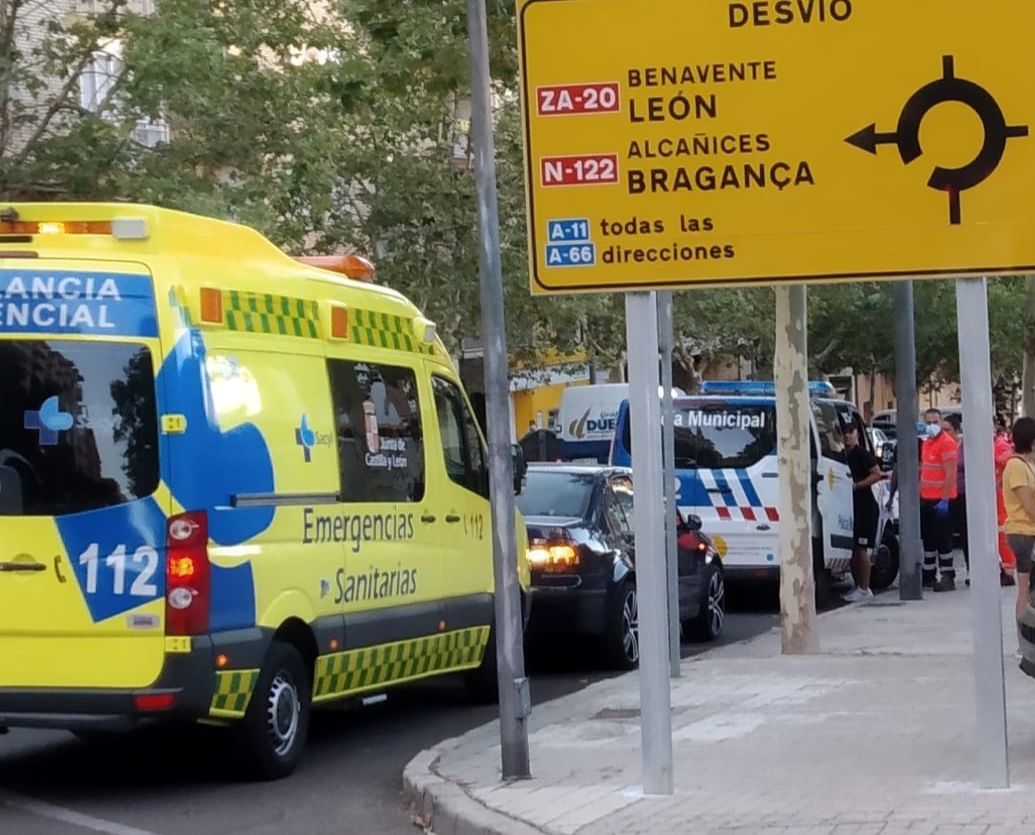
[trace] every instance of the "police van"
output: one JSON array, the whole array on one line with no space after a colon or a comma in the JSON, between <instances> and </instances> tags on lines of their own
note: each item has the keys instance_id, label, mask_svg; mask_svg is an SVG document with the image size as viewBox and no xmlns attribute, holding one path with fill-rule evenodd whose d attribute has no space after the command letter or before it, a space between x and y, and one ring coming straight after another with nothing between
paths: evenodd
<instances>
[{"instance_id":1,"label":"police van","mask_svg":"<svg viewBox=\"0 0 1035 835\"><path fill-rule=\"evenodd\" d=\"M701 385L700 394L674 400L675 467L680 490L676 501L684 515L698 515L721 556L725 574L729 580L778 578L779 546L778 478L775 389L771 382L708 382ZM849 427L859 428L861 443L870 444L864 423L854 405L838 398L829 382L809 384L812 409L810 425L813 496L812 535L818 597L829 595L830 581L848 573L853 549L853 482L848 467L843 433ZM874 554L873 588L879 589L890 585L898 571L898 547L891 526L881 526L887 533ZM630 411L626 402L620 410L612 453L612 464L631 465Z\"/></svg>"},{"instance_id":2,"label":"police van","mask_svg":"<svg viewBox=\"0 0 1035 835\"><path fill-rule=\"evenodd\" d=\"M304 746L311 707L441 673L462 672L475 695L491 698L495 684L492 564L486 452L465 393L432 323L399 293L368 283L373 267L355 255L321 263L344 274L297 262L247 227L145 206L88 204L24 205L0 210L0 717L0 730L13 727L64 728L86 733L131 727L147 720L198 720L232 725L255 773L271 779L291 772ZM524 554L525 532L518 519L519 554Z\"/></svg>"}]
</instances>

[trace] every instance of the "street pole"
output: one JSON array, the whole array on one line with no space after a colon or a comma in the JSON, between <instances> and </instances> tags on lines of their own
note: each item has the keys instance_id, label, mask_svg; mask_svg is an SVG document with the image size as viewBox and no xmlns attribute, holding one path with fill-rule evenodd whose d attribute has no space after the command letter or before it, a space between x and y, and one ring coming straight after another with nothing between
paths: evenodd
<instances>
[{"instance_id":1,"label":"street pole","mask_svg":"<svg viewBox=\"0 0 1035 835\"><path fill-rule=\"evenodd\" d=\"M997 540L997 518L994 463L992 453L994 411L990 362L990 345L987 300L987 281L983 278L965 278L956 281L959 353L967 456L965 468L969 549L975 557L971 564L971 592L978 741L981 787L987 789L1005 789L1009 787L1009 772L1003 653L1001 596L998 561L988 558L990 544Z\"/></svg>"},{"instance_id":2,"label":"street pole","mask_svg":"<svg viewBox=\"0 0 1035 835\"><path fill-rule=\"evenodd\" d=\"M499 693L502 776L504 780L530 778L527 720L530 701L524 667L521 595L517 562L513 467L510 431L508 359L505 328L500 241L486 13L483 0L467 0L471 63L472 133L480 235L479 270L481 293L481 340L484 351L485 383L495 590L495 631Z\"/></svg>"},{"instance_id":3,"label":"street pole","mask_svg":"<svg viewBox=\"0 0 1035 835\"><path fill-rule=\"evenodd\" d=\"M920 516L918 447L917 430L917 396L914 301L912 281L899 281L894 283L896 398L896 475L899 506L899 531L900 549L899 589L901 601L922 600L922 591L920 567L922 556Z\"/></svg>"},{"instance_id":4,"label":"street pole","mask_svg":"<svg viewBox=\"0 0 1035 835\"><path fill-rule=\"evenodd\" d=\"M670 672L669 668L665 548L665 527L657 523L663 512L661 447L658 429L661 421L658 364L658 317L656 293L626 293L627 352L629 371L629 399L631 419L633 475L635 491L634 518L640 657L639 663L643 788L645 794L670 795L674 792L672 760Z\"/></svg>"},{"instance_id":5,"label":"street pole","mask_svg":"<svg viewBox=\"0 0 1035 835\"><path fill-rule=\"evenodd\" d=\"M808 387L807 348L807 299L805 286L776 286L776 346L774 364L779 491L778 506L779 520L780 594L783 653L791 656L819 652L811 540L812 498L810 447L811 406Z\"/></svg>"},{"instance_id":6,"label":"street pole","mask_svg":"<svg viewBox=\"0 0 1035 835\"><path fill-rule=\"evenodd\" d=\"M661 354L662 416L663 436L662 440L665 519L665 546L668 588L669 654L671 678L679 678L681 674L681 662L677 534L675 522L676 514L676 499L674 453L674 423L672 358L674 345L673 292L667 291L657 293L658 305L659 345Z\"/></svg>"}]
</instances>

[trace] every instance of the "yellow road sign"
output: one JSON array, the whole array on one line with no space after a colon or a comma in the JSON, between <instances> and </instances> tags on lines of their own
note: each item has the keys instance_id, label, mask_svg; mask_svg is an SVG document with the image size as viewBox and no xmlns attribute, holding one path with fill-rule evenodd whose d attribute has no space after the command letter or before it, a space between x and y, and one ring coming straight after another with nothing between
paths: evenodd
<instances>
[{"instance_id":1,"label":"yellow road sign","mask_svg":"<svg viewBox=\"0 0 1035 835\"><path fill-rule=\"evenodd\" d=\"M1028 56L1035 17L1032 0L787 0L518 0L532 288L537 293L975 273L1035 272L1035 104Z\"/></svg>"}]
</instances>

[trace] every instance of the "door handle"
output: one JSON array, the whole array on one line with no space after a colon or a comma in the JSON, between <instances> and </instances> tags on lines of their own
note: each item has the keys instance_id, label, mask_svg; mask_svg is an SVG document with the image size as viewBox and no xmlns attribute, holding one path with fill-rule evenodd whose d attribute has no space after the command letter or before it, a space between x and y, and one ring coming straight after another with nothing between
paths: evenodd
<instances>
[{"instance_id":1,"label":"door handle","mask_svg":"<svg viewBox=\"0 0 1035 835\"><path fill-rule=\"evenodd\" d=\"M0 562L0 572L38 572L46 570L46 564L35 562L30 563L22 562Z\"/></svg>"},{"instance_id":2,"label":"door handle","mask_svg":"<svg viewBox=\"0 0 1035 835\"><path fill-rule=\"evenodd\" d=\"M733 492L731 488L707 488L706 492L714 494L729 494Z\"/></svg>"},{"instance_id":3,"label":"door handle","mask_svg":"<svg viewBox=\"0 0 1035 835\"><path fill-rule=\"evenodd\" d=\"M459 516L454 514L450 514L445 517L445 521L448 523L453 524L461 522L462 518Z\"/></svg>"},{"instance_id":4,"label":"door handle","mask_svg":"<svg viewBox=\"0 0 1035 835\"><path fill-rule=\"evenodd\" d=\"M421 522L426 524L430 524L436 522L436 516L432 514L425 514L421 516Z\"/></svg>"}]
</instances>

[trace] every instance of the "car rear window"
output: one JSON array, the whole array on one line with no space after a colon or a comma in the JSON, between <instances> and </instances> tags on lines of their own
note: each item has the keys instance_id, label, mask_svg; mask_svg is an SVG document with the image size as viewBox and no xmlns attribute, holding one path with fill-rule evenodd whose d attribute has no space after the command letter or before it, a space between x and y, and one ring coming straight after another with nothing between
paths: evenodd
<instances>
[{"instance_id":1,"label":"car rear window","mask_svg":"<svg viewBox=\"0 0 1035 835\"><path fill-rule=\"evenodd\" d=\"M149 349L137 343L19 340L0 340L0 491L0 516L58 516L121 504L151 495L159 482L157 415L154 372Z\"/></svg>"},{"instance_id":2,"label":"car rear window","mask_svg":"<svg viewBox=\"0 0 1035 835\"><path fill-rule=\"evenodd\" d=\"M775 453L776 445L775 408L769 405L713 402L697 405L677 405L674 418L675 452L675 466L679 469L734 469L752 466L765 457ZM626 421L624 442L627 449L631 449L630 423Z\"/></svg>"},{"instance_id":3,"label":"car rear window","mask_svg":"<svg viewBox=\"0 0 1035 835\"><path fill-rule=\"evenodd\" d=\"M565 518L584 518L588 510L596 480L594 474L530 469L527 474L526 484L521 495L517 499L517 506L523 515L530 516Z\"/></svg>"}]
</instances>

